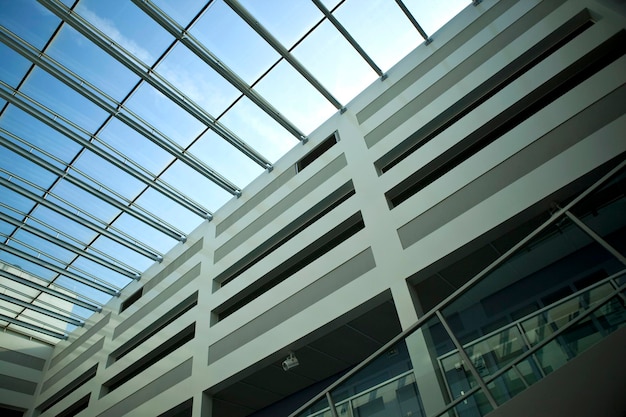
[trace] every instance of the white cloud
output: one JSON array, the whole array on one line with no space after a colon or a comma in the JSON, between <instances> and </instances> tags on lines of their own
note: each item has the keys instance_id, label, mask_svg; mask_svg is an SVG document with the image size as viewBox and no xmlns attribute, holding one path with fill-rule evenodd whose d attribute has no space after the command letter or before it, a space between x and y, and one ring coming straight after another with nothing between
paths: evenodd
<instances>
[{"instance_id":1,"label":"white cloud","mask_svg":"<svg viewBox=\"0 0 626 417\"><path fill-rule=\"evenodd\" d=\"M114 22L108 19L100 17L96 13L85 7L81 9L81 16L87 20L101 31L114 40L117 44L121 46L140 60L149 65L154 61L152 55L133 40L123 35Z\"/></svg>"}]
</instances>

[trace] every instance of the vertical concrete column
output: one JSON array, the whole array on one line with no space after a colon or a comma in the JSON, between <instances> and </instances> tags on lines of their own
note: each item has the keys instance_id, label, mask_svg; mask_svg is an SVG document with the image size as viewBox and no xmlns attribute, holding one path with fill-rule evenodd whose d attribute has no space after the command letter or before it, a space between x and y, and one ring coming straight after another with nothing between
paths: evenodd
<instances>
[{"instance_id":1,"label":"vertical concrete column","mask_svg":"<svg viewBox=\"0 0 626 417\"><path fill-rule=\"evenodd\" d=\"M407 347L413 368L419 395L427 416L444 407L446 403L445 396L446 391L438 371L438 366L434 362L436 358L436 353L433 346L429 344L423 330L419 329L406 338ZM413 324L419 319L415 307L415 296L413 288L404 280L393 282L391 292L403 331Z\"/></svg>"},{"instance_id":2,"label":"vertical concrete column","mask_svg":"<svg viewBox=\"0 0 626 417\"><path fill-rule=\"evenodd\" d=\"M194 393L193 402L192 413L192 417L212 417L212 397L208 394L204 392Z\"/></svg>"}]
</instances>

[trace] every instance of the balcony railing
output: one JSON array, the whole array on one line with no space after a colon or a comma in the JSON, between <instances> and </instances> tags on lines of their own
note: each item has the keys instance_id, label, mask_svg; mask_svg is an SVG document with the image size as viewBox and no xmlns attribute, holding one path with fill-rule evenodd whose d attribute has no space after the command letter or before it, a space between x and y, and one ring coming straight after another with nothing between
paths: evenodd
<instances>
[{"instance_id":1,"label":"balcony railing","mask_svg":"<svg viewBox=\"0 0 626 417\"><path fill-rule=\"evenodd\" d=\"M545 222L428 312L419 320L294 413L291 417L440 416L483 416L562 366L626 323L626 249L623 244L626 222L623 210L626 205L623 188L626 183L626 162L622 162L588 189L556 211ZM408 351L413 369L379 384L367 387L367 381L372 379L376 361L393 348ZM515 297L511 304L529 299L524 311L535 310L517 318L507 310L508 297ZM486 332L481 324L490 319L489 314L497 315L498 330ZM522 295L510 294L512 289L522 291ZM555 294L566 294L555 298Z\"/></svg>"}]
</instances>

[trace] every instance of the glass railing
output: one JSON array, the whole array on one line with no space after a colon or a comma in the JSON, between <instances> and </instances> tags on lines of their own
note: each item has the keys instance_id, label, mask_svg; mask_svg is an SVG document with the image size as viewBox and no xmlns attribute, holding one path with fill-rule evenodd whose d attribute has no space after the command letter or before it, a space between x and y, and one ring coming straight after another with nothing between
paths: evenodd
<instances>
[{"instance_id":1,"label":"glass railing","mask_svg":"<svg viewBox=\"0 0 626 417\"><path fill-rule=\"evenodd\" d=\"M505 326L463 346L464 351L498 405L502 404L595 344L620 327L626 325L626 310L617 280L626 276L626 270L617 275L604 280ZM341 401L334 402L337 416L347 417L384 416L426 416L416 381L416 371L410 370ZM478 387L476 380L458 351L455 349L437 358L438 364L445 382L446 393L451 402L443 412L459 415L483 415L493 409L484 393ZM334 417L325 398L318 406L302 412L298 416L323 417Z\"/></svg>"},{"instance_id":2,"label":"glass railing","mask_svg":"<svg viewBox=\"0 0 626 417\"><path fill-rule=\"evenodd\" d=\"M374 417L407 416L416 417L447 416L466 417L483 416L534 384L626 324L626 244L626 217L622 214L626 203L622 190L626 180L623 162L590 188L553 213L529 234L429 311L419 320L294 413L290 417ZM381 359L393 350L408 353L409 367L399 371L396 377L380 382Z\"/></svg>"}]
</instances>

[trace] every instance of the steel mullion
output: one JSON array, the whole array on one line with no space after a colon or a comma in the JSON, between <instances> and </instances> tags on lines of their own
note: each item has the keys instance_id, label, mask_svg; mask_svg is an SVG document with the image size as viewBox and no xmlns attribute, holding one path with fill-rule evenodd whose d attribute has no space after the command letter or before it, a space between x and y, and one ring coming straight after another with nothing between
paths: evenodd
<instances>
[{"instance_id":1,"label":"steel mullion","mask_svg":"<svg viewBox=\"0 0 626 417\"><path fill-rule=\"evenodd\" d=\"M403 2L402 0L395 0L398 5L402 11L411 23L422 37L425 41L427 45L432 42L432 38L429 37Z\"/></svg>"},{"instance_id":2,"label":"steel mullion","mask_svg":"<svg viewBox=\"0 0 626 417\"><path fill-rule=\"evenodd\" d=\"M180 241L185 239L185 234L178 230L173 228L169 228L135 209L133 206L128 206L108 195L101 192L90 185L57 167L28 151L6 140L1 134L3 129L0 128L0 144L26 159L64 179L86 192L139 220L159 231Z\"/></svg>"},{"instance_id":3,"label":"steel mullion","mask_svg":"<svg viewBox=\"0 0 626 417\"><path fill-rule=\"evenodd\" d=\"M334 106L339 110L345 109L342 104L315 78L289 51L265 28L236 0L224 0L224 2L248 24L258 34L267 42L288 62L320 93Z\"/></svg>"},{"instance_id":4,"label":"steel mullion","mask_svg":"<svg viewBox=\"0 0 626 417\"><path fill-rule=\"evenodd\" d=\"M94 312L102 312L102 307L79 299L68 295L56 290L36 283L16 275L4 270L0 269L0 276L39 291L58 298L76 305Z\"/></svg>"},{"instance_id":5,"label":"steel mullion","mask_svg":"<svg viewBox=\"0 0 626 417\"><path fill-rule=\"evenodd\" d=\"M83 218L65 209L58 204L44 197L41 197L29 191L15 183L9 180L0 184L8 188L25 196L20 190L26 191L29 196L33 196L55 206L65 210L71 215L75 216L74 219L81 219L94 225L100 229L95 231L105 230L108 233L101 233L123 245L143 255L150 254L162 258L162 254L134 237L112 225L112 222L108 223L100 219L81 208L49 190L18 176L0 168L0 172L3 172L16 179L36 189L68 206L73 209L78 213L81 213L88 218L95 222ZM160 262L160 258L155 260Z\"/></svg>"},{"instance_id":6,"label":"steel mullion","mask_svg":"<svg viewBox=\"0 0 626 417\"><path fill-rule=\"evenodd\" d=\"M359 54L382 79L386 78L382 71L360 45L345 28L334 16L323 4L320 0L312 0L313 2L318 8Z\"/></svg>"},{"instance_id":7,"label":"steel mullion","mask_svg":"<svg viewBox=\"0 0 626 417\"><path fill-rule=\"evenodd\" d=\"M171 155L175 157L231 194L236 195L240 194L240 189L217 172L195 158L190 154L183 152L175 142L151 126L144 126L145 122L131 111L118 102L67 69L50 57L35 48L4 27L0 26L0 40L23 56L49 73L75 91L82 95L117 119L124 123ZM154 135L155 130L160 136Z\"/></svg>"},{"instance_id":8,"label":"steel mullion","mask_svg":"<svg viewBox=\"0 0 626 417\"><path fill-rule=\"evenodd\" d=\"M0 300L2 300L16 305L23 308L32 310L34 311L52 318L60 320L71 324L77 326L81 327L84 325L83 321L55 312L46 308L29 303L16 298L9 295L0 293Z\"/></svg>"},{"instance_id":9,"label":"steel mullion","mask_svg":"<svg viewBox=\"0 0 626 417\"><path fill-rule=\"evenodd\" d=\"M564 212L568 218L588 235L609 252L614 256L622 263L626 266L626 257L619 252L612 246L607 242L592 229L583 222L577 217L568 210Z\"/></svg>"},{"instance_id":10,"label":"steel mullion","mask_svg":"<svg viewBox=\"0 0 626 417\"><path fill-rule=\"evenodd\" d=\"M44 227L53 231L59 236L63 236L69 240L100 255L102 259L106 258L108 263L117 264L129 271L132 271L137 276L141 275L140 271L133 267L121 261L116 259L104 252L94 247L91 247L90 244L83 242L65 233L44 221L39 219L31 214L26 213L16 209L15 207L11 207L1 202L0 203L0 207L3 207L20 215L23 217L25 223L29 219L39 224ZM36 230L40 229L35 228Z\"/></svg>"},{"instance_id":11,"label":"steel mullion","mask_svg":"<svg viewBox=\"0 0 626 417\"><path fill-rule=\"evenodd\" d=\"M138 280L140 279L140 275L132 271L129 271L95 255L85 250L70 244L45 232L40 230L0 212L0 220L4 221L18 228L28 232L53 244L61 247L66 250L90 260L131 279Z\"/></svg>"},{"instance_id":12,"label":"steel mullion","mask_svg":"<svg viewBox=\"0 0 626 417\"><path fill-rule=\"evenodd\" d=\"M7 290L12 293L14 293L26 299L32 298L31 303L39 302L42 307L53 310L53 311L57 311L66 316L71 317L77 320L84 322L88 319L78 314L63 308L58 305L53 303L54 300L46 301L40 298L43 294L39 293L34 296L20 291L12 286L0 284L0 288ZM5 291L4 294L8 294Z\"/></svg>"},{"instance_id":13,"label":"steel mullion","mask_svg":"<svg viewBox=\"0 0 626 417\"><path fill-rule=\"evenodd\" d=\"M160 25L188 48L197 56L212 68L238 90L258 106L271 117L299 140L303 140L307 136L290 122L276 109L255 91L242 79L209 51L206 47L177 23L169 16L161 10L150 1L142 0L132 0L136 5Z\"/></svg>"},{"instance_id":14,"label":"steel mullion","mask_svg":"<svg viewBox=\"0 0 626 417\"><path fill-rule=\"evenodd\" d=\"M91 281L79 275L46 261L26 253L18 249L12 247L6 244L0 244L0 249L28 261L62 275L75 280L102 292L112 296L119 296L120 291L110 288L96 282Z\"/></svg>"},{"instance_id":15,"label":"steel mullion","mask_svg":"<svg viewBox=\"0 0 626 417\"><path fill-rule=\"evenodd\" d=\"M65 334L58 333L30 323L25 322L21 320L7 316L4 314L0 313L0 320L2 320L18 326L20 326L28 329L34 331L53 337L64 340L65 340L69 337Z\"/></svg>"},{"instance_id":16,"label":"steel mullion","mask_svg":"<svg viewBox=\"0 0 626 417\"><path fill-rule=\"evenodd\" d=\"M56 119L60 119L64 121L66 120L53 112L54 118L50 117L21 98L22 94L11 88L0 80L0 97L24 111L38 120L49 126L57 131L133 177L138 180L151 187L195 213L206 219L212 218L212 214L191 200L165 186L155 178L151 178L142 172L118 159L79 135L67 127L59 123ZM89 136L102 143L105 143L94 136L89 135ZM131 159L119 154L120 156L133 163ZM7 89L11 89L10 93Z\"/></svg>"},{"instance_id":17,"label":"steel mullion","mask_svg":"<svg viewBox=\"0 0 626 417\"><path fill-rule=\"evenodd\" d=\"M16 238L14 233L10 236L0 232L0 236L6 238L6 242L12 241L32 251L37 253L38 257L43 256L56 262L65 265L66 268L72 268L76 271L91 279L95 282L99 282L106 286L111 283L94 275L82 269L72 265L72 263L67 263L61 259L58 258L31 245L26 243L21 240ZM110 284L110 287L118 291L121 289L116 286Z\"/></svg>"},{"instance_id":18,"label":"steel mullion","mask_svg":"<svg viewBox=\"0 0 626 417\"><path fill-rule=\"evenodd\" d=\"M171 84L144 63L124 49L95 27L61 3L53 0L37 0L49 10L75 29L129 69L149 84L155 88L198 120L210 128L263 168L272 167L271 163L220 123L197 104L179 91Z\"/></svg>"},{"instance_id":19,"label":"steel mullion","mask_svg":"<svg viewBox=\"0 0 626 417\"><path fill-rule=\"evenodd\" d=\"M109 230L100 226L77 215L64 208L57 205L48 200L33 193L12 182L0 177L0 185L5 187L50 209L112 240L136 252L156 261L161 261L162 257L160 254L150 251L113 233Z\"/></svg>"}]
</instances>

